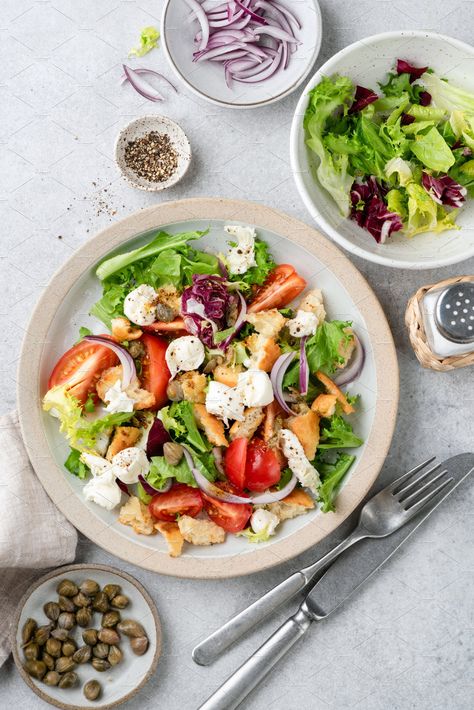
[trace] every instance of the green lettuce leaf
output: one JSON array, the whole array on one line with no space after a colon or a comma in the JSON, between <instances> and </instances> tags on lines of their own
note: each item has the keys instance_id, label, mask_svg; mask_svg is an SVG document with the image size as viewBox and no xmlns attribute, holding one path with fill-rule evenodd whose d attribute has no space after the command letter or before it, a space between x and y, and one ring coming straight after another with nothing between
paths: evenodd
<instances>
[{"instance_id":1,"label":"green lettuce leaf","mask_svg":"<svg viewBox=\"0 0 474 710\"><path fill-rule=\"evenodd\" d=\"M254 543L266 542L272 537L269 533L268 528L266 528L258 533L253 532L251 528L249 527L235 534L238 536L245 537L249 542Z\"/></svg>"},{"instance_id":2,"label":"green lettuce leaf","mask_svg":"<svg viewBox=\"0 0 474 710\"><path fill-rule=\"evenodd\" d=\"M400 74L396 73L389 73L385 84L379 82L379 87L386 97L396 97L401 98L405 96L408 96L411 102L418 104L420 99L420 93L424 90L424 86L415 83L411 83L411 79L410 74L405 72ZM423 81L428 74L426 72L423 76Z\"/></svg>"},{"instance_id":3,"label":"green lettuce leaf","mask_svg":"<svg viewBox=\"0 0 474 710\"><path fill-rule=\"evenodd\" d=\"M458 110L467 112L474 115L474 93L458 87L447 81L442 79L433 73L424 73L422 79L427 91L431 94L433 102L437 107L450 111Z\"/></svg>"},{"instance_id":4,"label":"green lettuce leaf","mask_svg":"<svg viewBox=\"0 0 474 710\"><path fill-rule=\"evenodd\" d=\"M181 443L186 443L199 453L206 453L211 449L211 445L199 431L195 420L192 403L185 401L181 401L172 404L161 409L158 414L158 417L162 422L165 428L172 437L172 438Z\"/></svg>"},{"instance_id":5,"label":"green lettuce leaf","mask_svg":"<svg viewBox=\"0 0 474 710\"><path fill-rule=\"evenodd\" d=\"M130 57L134 56L139 57L143 56L157 46L160 35L159 31L154 26L149 26L141 29L140 40L140 46L131 49L128 55Z\"/></svg>"},{"instance_id":6,"label":"green lettuce leaf","mask_svg":"<svg viewBox=\"0 0 474 710\"><path fill-rule=\"evenodd\" d=\"M71 473L81 479L85 479L89 476L90 471L89 467L80 459L81 453L78 449L71 448L68 456L64 464L65 468Z\"/></svg>"},{"instance_id":7,"label":"green lettuce leaf","mask_svg":"<svg viewBox=\"0 0 474 710\"><path fill-rule=\"evenodd\" d=\"M319 498L322 512L327 513L335 510L334 502L340 488L342 481L357 457L340 452L333 464L319 460L315 460L314 464L321 476L321 483L318 490Z\"/></svg>"},{"instance_id":8,"label":"green lettuce leaf","mask_svg":"<svg viewBox=\"0 0 474 710\"><path fill-rule=\"evenodd\" d=\"M455 221L457 210L454 210L449 213L441 206L434 201L422 186L414 183L409 183L406 188L408 199L407 205L408 211L408 218L405 232L408 237L428 231L433 231L438 233L448 229L458 229Z\"/></svg>"},{"instance_id":9,"label":"green lettuce leaf","mask_svg":"<svg viewBox=\"0 0 474 710\"><path fill-rule=\"evenodd\" d=\"M270 252L268 244L264 240L255 239L255 256L256 266L250 268L243 274L233 274L229 275L229 280L235 282L239 282L239 289L245 292L250 290L250 285L262 285L265 281L271 271L275 268L276 264Z\"/></svg>"},{"instance_id":10,"label":"green lettuce leaf","mask_svg":"<svg viewBox=\"0 0 474 710\"><path fill-rule=\"evenodd\" d=\"M411 151L423 165L436 171L447 172L454 163L455 158L450 148L436 127L432 127L426 134L418 134L415 139L411 144Z\"/></svg>"},{"instance_id":11,"label":"green lettuce leaf","mask_svg":"<svg viewBox=\"0 0 474 710\"><path fill-rule=\"evenodd\" d=\"M350 448L362 446L363 440L356 436L353 432L351 424L340 415L335 414L328 419L323 419L321 423L320 441L318 445L318 450L325 450L337 448Z\"/></svg>"}]
</instances>

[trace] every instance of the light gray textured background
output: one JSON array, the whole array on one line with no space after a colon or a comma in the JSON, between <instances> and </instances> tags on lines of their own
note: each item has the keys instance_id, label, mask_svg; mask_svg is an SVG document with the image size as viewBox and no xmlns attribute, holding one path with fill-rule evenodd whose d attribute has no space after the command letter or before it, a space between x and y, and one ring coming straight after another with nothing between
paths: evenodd
<instances>
[{"instance_id":1,"label":"light gray textured background","mask_svg":"<svg viewBox=\"0 0 474 710\"><path fill-rule=\"evenodd\" d=\"M1 169L0 174L1 224L1 409L7 411L15 406L15 366L32 306L54 270L98 229L143 207L165 200L193 196L222 196L258 200L308 221L294 186L289 167L288 135L298 92L275 106L248 112L219 109L197 99L180 86L179 95L160 105L144 101L129 87L119 87L120 65L144 25L159 23L161 0L0 0ZM279 666L245 705L252 710L320 709L407 710L465 710L474 706L472 663L473 591L473 494L463 490L344 611L317 628ZM194 642L296 568L328 549L345 533L347 527L301 558L266 573L240 579L212 582L197 582L161 577L121 563L81 537L76 560L118 564L144 583L158 604L164 628L164 652L156 676L128 707L146 710L159 707L194 710L291 610L286 609L214 666L205 670L194 665L189 654ZM473 448L473 369L444 374L422 370L411 351L402 322L407 298L422 284L461 273L473 273L474 261L432 272L405 273L354 260L373 286L386 311L396 340L401 372L400 412L393 444L383 475L385 481L431 453L445 457ZM352 41L380 31L409 28L437 30L469 42L474 28L474 2L463 0L322 0L323 42L318 64ZM133 117L161 111L183 125L195 151L192 167L182 184L159 196L131 190L118 176L112 157L114 140L120 128ZM47 707L24 685L10 660L0 672L0 707ZM141 62L171 75L161 51L154 51Z\"/></svg>"}]
</instances>

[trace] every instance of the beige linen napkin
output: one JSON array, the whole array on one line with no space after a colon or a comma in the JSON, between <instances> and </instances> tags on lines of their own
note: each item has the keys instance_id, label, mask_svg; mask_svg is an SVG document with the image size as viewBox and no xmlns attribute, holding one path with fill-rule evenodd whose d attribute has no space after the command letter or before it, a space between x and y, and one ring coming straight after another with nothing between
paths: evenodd
<instances>
[{"instance_id":1,"label":"beige linen napkin","mask_svg":"<svg viewBox=\"0 0 474 710\"><path fill-rule=\"evenodd\" d=\"M0 666L10 653L8 638L12 615L22 595L32 580L40 574L37 570L63 565L74 560L77 541L77 532L54 505L42 487L31 466L22 440L17 413L13 412L0 418Z\"/></svg>"}]
</instances>

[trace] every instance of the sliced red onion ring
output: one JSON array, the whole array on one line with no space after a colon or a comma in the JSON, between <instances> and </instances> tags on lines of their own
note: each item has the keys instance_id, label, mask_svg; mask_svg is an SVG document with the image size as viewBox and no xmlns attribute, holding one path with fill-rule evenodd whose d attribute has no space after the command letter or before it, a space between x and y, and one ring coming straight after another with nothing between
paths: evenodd
<instances>
[{"instance_id":1,"label":"sliced red onion ring","mask_svg":"<svg viewBox=\"0 0 474 710\"><path fill-rule=\"evenodd\" d=\"M185 0L189 7L193 10L195 15L199 22L201 27L202 37L200 45L200 49L203 50L207 45L209 38L210 32L209 21L207 16L205 12L199 3L195 0Z\"/></svg>"},{"instance_id":2,"label":"sliced red onion ring","mask_svg":"<svg viewBox=\"0 0 474 710\"><path fill-rule=\"evenodd\" d=\"M275 397L282 408L287 414L294 415L294 413L287 404L284 397L282 385L284 376L290 364L293 360L296 352L290 352L282 355L277 359L272 369L270 376L275 396Z\"/></svg>"},{"instance_id":3,"label":"sliced red onion ring","mask_svg":"<svg viewBox=\"0 0 474 710\"><path fill-rule=\"evenodd\" d=\"M250 15L252 19L260 24L265 25L267 24L267 22L263 17L252 11L249 7L245 6L241 0L235 0L235 3L242 9L244 13Z\"/></svg>"},{"instance_id":4,"label":"sliced red onion ring","mask_svg":"<svg viewBox=\"0 0 474 710\"><path fill-rule=\"evenodd\" d=\"M299 40L281 28L276 26L271 25L267 25L255 29L253 33L257 36L263 34L268 35L277 39L287 42L291 44L300 44Z\"/></svg>"},{"instance_id":5,"label":"sliced red onion ring","mask_svg":"<svg viewBox=\"0 0 474 710\"><path fill-rule=\"evenodd\" d=\"M101 336L88 335L84 337L84 340L89 342L98 343L108 348L115 353L118 357L122 366L122 387L126 388L137 376L134 360L130 354L125 348L114 341Z\"/></svg>"},{"instance_id":6,"label":"sliced red onion ring","mask_svg":"<svg viewBox=\"0 0 474 710\"><path fill-rule=\"evenodd\" d=\"M307 336L303 336L300 341L299 376L299 385L300 393L304 396L308 393L309 378L309 369L307 357L306 352L306 346Z\"/></svg>"},{"instance_id":7,"label":"sliced red onion ring","mask_svg":"<svg viewBox=\"0 0 474 710\"><path fill-rule=\"evenodd\" d=\"M354 332L355 346L354 352L349 363L339 375L332 380L340 387L348 384L356 379L360 374L363 368L365 360L365 351L363 346L356 334Z\"/></svg>"},{"instance_id":8,"label":"sliced red onion ring","mask_svg":"<svg viewBox=\"0 0 474 710\"><path fill-rule=\"evenodd\" d=\"M177 93L177 89L165 76L154 70L142 67L142 68L137 67L132 70L139 75L145 75L150 74L148 75L154 76L164 81ZM123 84L124 83L129 80L124 73L121 78Z\"/></svg>"},{"instance_id":9,"label":"sliced red onion ring","mask_svg":"<svg viewBox=\"0 0 474 710\"><path fill-rule=\"evenodd\" d=\"M123 63L123 69L127 79L135 90L143 97L153 102L164 100L163 96L134 70Z\"/></svg>"},{"instance_id":10,"label":"sliced red onion ring","mask_svg":"<svg viewBox=\"0 0 474 710\"><path fill-rule=\"evenodd\" d=\"M146 493L151 496L164 493L170 490L174 479L170 478L168 479L164 487L160 489L153 487L140 473L138 477L139 482Z\"/></svg>"},{"instance_id":11,"label":"sliced red onion ring","mask_svg":"<svg viewBox=\"0 0 474 710\"><path fill-rule=\"evenodd\" d=\"M267 491L254 496L242 496L230 493L224 490L208 480L199 470L195 465L191 453L183 446L186 460L191 471L200 489L209 496L218 500L225 502L237 504L269 504L283 499L293 490L297 482L296 476L293 476L285 487L278 491Z\"/></svg>"},{"instance_id":12,"label":"sliced red onion ring","mask_svg":"<svg viewBox=\"0 0 474 710\"><path fill-rule=\"evenodd\" d=\"M127 484L126 484L120 480L121 479L116 478L115 481L121 491L127 495L130 496L130 492L128 488Z\"/></svg>"},{"instance_id":13,"label":"sliced red onion ring","mask_svg":"<svg viewBox=\"0 0 474 710\"><path fill-rule=\"evenodd\" d=\"M220 474L225 475L224 467L223 462L222 448L217 446L212 449L212 451L214 458L216 467Z\"/></svg>"},{"instance_id":14,"label":"sliced red onion ring","mask_svg":"<svg viewBox=\"0 0 474 710\"><path fill-rule=\"evenodd\" d=\"M237 318L234 327L233 332L221 343L219 347L224 350L228 347L230 343L240 331L244 324L247 313L247 305L245 300L241 293L237 292L240 301L241 307Z\"/></svg>"}]
</instances>

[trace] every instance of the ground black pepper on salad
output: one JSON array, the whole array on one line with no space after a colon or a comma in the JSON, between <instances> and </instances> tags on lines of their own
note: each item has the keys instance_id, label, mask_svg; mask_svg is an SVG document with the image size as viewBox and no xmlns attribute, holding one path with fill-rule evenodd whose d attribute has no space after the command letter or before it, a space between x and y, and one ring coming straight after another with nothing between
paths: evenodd
<instances>
[{"instance_id":1,"label":"ground black pepper on salad","mask_svg":"<svg viewBox=\"0 0 474 710\"><path fill-rule=\"evenodd\" d=\"M81 327L79 341L59 359L51 374L43 403L44 410L56 417L71 449L64 467L84 482L82 494L89 503L117 512L118 521L142 535L162 534L173 557L181 554L184 544L207 545L224 542L227 532L243 536L253 543L266 541L278 533L284 521L317 508L326 513L335 510L338 491L362 441L353 431L350 419L359 402L342 389L360 375L364 361L364 351L349 321L328 320L321 290L309 286L290 264L276 264L268 247L251 226L231 225L224 227L228 241L225 253L217 254L198 249L198 241L206 232L171 234L160 232L144 247L106 259L95 271L103 287L102 297L89 311L107 331L97 336Z\"/></svg>"},{"instance_id":2,"label":"ground black pepper on salad","mask_svg":"<svg viewBox=\"0 0 474 710\"><path fill-rule=\"evenodd\" d=\"M396 68L376 90L356 85L346 76L324 77L310 93L310 100L304 119L307 146L317 155L319 162L316 172L319 182L332 196L343 215L354 220L381 244L397 231L409 238L421 233L458 229L456 218L467 197L474 197L474 94L438 76L428 66L418 67L405 60L397 59Z\"/></svg>"}]
</instances>

